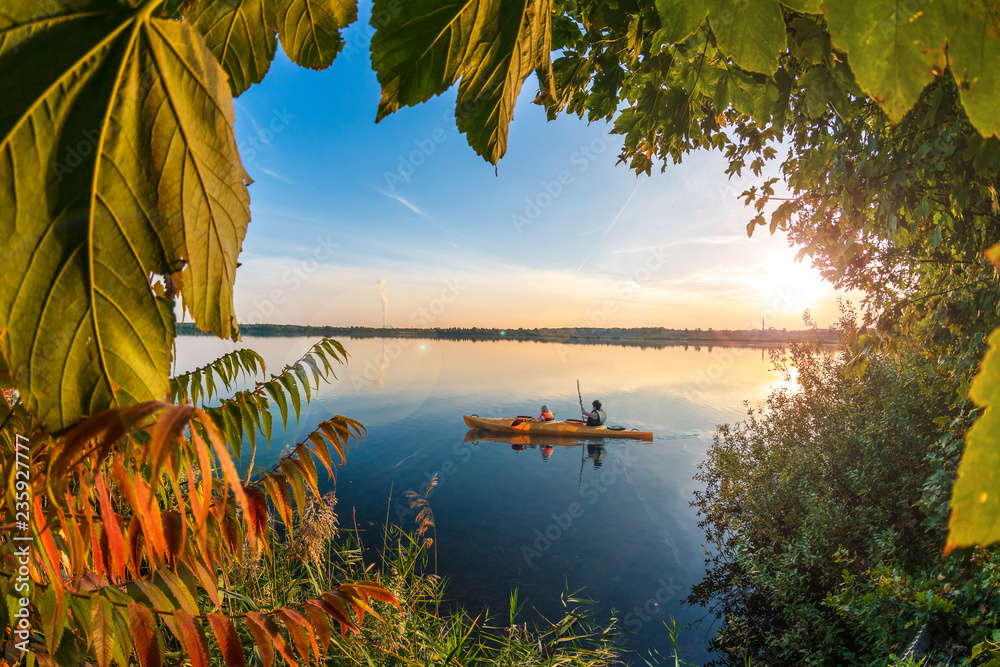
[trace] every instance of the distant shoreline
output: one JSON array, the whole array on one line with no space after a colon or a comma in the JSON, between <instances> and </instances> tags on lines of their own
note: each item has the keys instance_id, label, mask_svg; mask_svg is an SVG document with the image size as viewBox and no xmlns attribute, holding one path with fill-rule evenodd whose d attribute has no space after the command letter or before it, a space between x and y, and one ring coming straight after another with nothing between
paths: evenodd
<instances>
[{"instance_id":1,"label":"distant shoreline","mask_svg":"<svg viewBox=\"0 0 1000 667\"><path fill-rule=\"evenodd\" d=\"M403 328L345 327L265 324L245 324L240 327L240 334L246 337L290 337L309 336L343 338L397 338L439 340L496 341L510 340L570 344L603 344L648 347L662 347L686 345L732 347L781 347L791 342L808 340L828 344L839 344L841 334L834 329L802 330L733 330L669 329L661 327L626 328L595 328L577 327L528 329L470 328ZM203 333L191 323L179 323L177 329L178 335L212 335Z\"/></svg>"}]
</instances>

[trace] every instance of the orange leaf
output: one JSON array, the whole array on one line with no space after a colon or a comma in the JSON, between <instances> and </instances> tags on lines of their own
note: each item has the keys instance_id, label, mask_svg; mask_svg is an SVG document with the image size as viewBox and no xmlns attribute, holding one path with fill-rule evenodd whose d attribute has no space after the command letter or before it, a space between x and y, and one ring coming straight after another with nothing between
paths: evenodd
<instances>
[{"instance_id":1,"label":"orange leaf","mask_svg":"<svg viewBox=\"0 0 1000 667\"><path fill-rule=\"evenodd\" d=\"M346 429L338 428L338 425L332 420L328 420L320 424L320 428L330 441L340 456L342 465L346 464L346 449L348 446L348 438L346 433Z\"/></svg>"},{"instance_id":2,"label":"orange leaf","mask_svg":"<svg viewBox=\"0 0 1000 667\"><path fill-rule=\"evenodd\" d=\"M324 610L311 601L307 601L303 606L303 608L311 620L317 636L322 653L325 654L329 646L332 635L332 628L327 615Z\"/></svg>"},{"instance_id":3,"label":"orange leaf","mask_svg":"<svg viewBox=\"0 0 1000 667\"><path fill-rule=\"evenodd\" d=\"M210 417L200 409L196 409L195 411L214 449L222 470L224 480L228 483L245 514L249 516L251 512L249 501L245 493L231 453L217 427Z\"/></svg>"},{"instance_id":4,"label":"orange leaf","mask_svg":"<svg viewBox=\"0 0 1000 667\"><path fill-rule=\"evenodd\" d=\"M177 636L184 648L186 656L190 659L192 667L209 667L209 663L205 638L194 616L181 609L176 609L173 614L178 628Z\"/></svg>"},{"instance_id":5,"label":"orange leaf","mask_svg":"<svg viewBox=\"0 0 1000 667\"><path fill-rule=\"evenodd\" d=\"M181 515L177 511L170 510L162 513L162 525L166 548L166 555L168 562L173 563L181 553L183 548L185 529Z\"/></svg>"},{"instance_id":6,"label":"orange leaf","mask_svg":"<svg viewBox=\"0 0 1000 667\"><path fill-rule=\"evenodd\" d=\"M134 603L129 603L127 607L129 620L129 626L138 659L142 667L162 667L162 640L158 631L154 615L148 607Z\"/></svg>"},{"instance_id":7,"label":"orange leaf","mask_svg":"<svg viewBox=\"0 0 1000 667\"><path fill-rule=\"evenodd\" d=\"M135 515L130 519L128 533L129 551L134 575L137 576L142 562L142 552L145 542L140 519Z\"/></svg>"},{"instance_id":8,"label":"orange leaf","mask_svg":"<svg viewBox=\"0 0 1000 667\"><path fill-rule=\"evenodd\" d=\"M244 510L246 520L250 529L248 530L252 545L258 537L263 535L267 526L267 511L266 500L263 494L260 490L253 487L244 487L243 491L247 506Z\"/></svg>"},{"instance_id":9,"label":"orange leaf","mask_svg":"<svg viewBox=\"0 0 1000 667\"><path fill-rule=\"evenodd\" d=\"M343 598L351 604L358 617L357 625L360 626L364 620L365 612L370 613L381 621L381 618L373 608L368 604L367 599L363 596L350 584L342 584L337 591Z\"/></svg>"},{"instance_id":10,"label":"orange leaf","mask_svg":"<svg viewBox=\"0 0 1000 667\"><path fill-rule=\"evenodd\" d=\"M308 436L308 440L315 446L313 450L330 475L334 476L332 459L326 441L322 435L317 432L313 432Z\"/></svg>"},{"instance_id":11,"label":"orange leaf","mask_svg":"<svg viewBox=\"0 0 1000 667\"><path fill-rule=\"evenodd\" d=\"M42 565L48 577L50 585L54 588L58 606L61 608L65 606L63 577L61 569L60 551L56 546L52 529L48 524L43 508L41 495L36 495L33 500L34 511L33 516L33 530L42 545Z\"/></svg>"},{"instance_id":12,"label":"orange leaf","mask_svg":"<svg viewBox=\"0 0 1000 667\"><path fill-rule=\"evenodd\" d=\"M369 581L353 583L353 587L362 595L377 600L395 605L402 612L401 605L395 596L378 583Z\"/></svg>"},{"instance_id":13,"label":"orange leaf","mask_svg":"<svg viewBox=\"0 0 1000 667\"><path fill-rule=\"evenodd\" d=\"M319 648L316 641L315 632L309 620L300 612L294 609L282 608L275 613L282 621L288 630L298 652L308 662L310 643L317 661L320 660Z\"/></svg>"},{"instance_id":14,"label":"orange leaf","mask_svg":"<svg viewBox=\"0 0 1000 667\"><path fill-rule=\"evenodd\" d=\"M203 439L197 434L196 429L191 429L191 437L198 454L201 479L200 489L194 490L194 477L189 474L189 487L192 491L191 495L195 516L195 525L200 527L204 525L205 518L209 512L212 484L212 471L211 458L207 447Z\"/></svg>"},{"instance_id":15,"label":"orange leaf","mask_svg":"<svg viewBox=\"0 0 1000 667\"><path fill-rule=\"evenodd\" d=\"M223 663L228 667L246 667L245 659L239 639L231 619L221 614L208 614L207 619L219 645Z\"/></svg>"},{"instance_id":16,"label":"orange leaf","mask_svg":"<svg viewBox=\"0 0 1000 667\"><path fill-rule=\"evenodd\" d=\"M159 417L151 435L148 460L151 471L151 480L155 481L159 479L160 469L169 455L177 450L185 428L189 422L194 409L189 405L177 405L168 407Z\"/></svg>"},{"instance_id":17,"label":"orange leaf","mask_svg":"<svg viewBox=\"0 0 1000 667\"><path fill-rule=\"evenodd\" d=\"M246 614L248 621L252 619L266 634L270 639L274 647L285 659L291 667L298 667L298 664L289 648L283 635L281 634L279 626L270 618L259 612L250 612Z\"/></svg>"},{"instance_id":18,"label":"orange leaf","mask_svg":"<svg viewBox=\"0 0 1000 667\"><path fill-rule=\"evenodd\" d=\"M280 475L269 473L265 473L261 479L268 494L271 498L279 514L287 529L291 532L293 523L291 512L289 505L290 497L287 490L287 486L284 482L284 478Z\"/></svg>"},{"instance_id":19,"label":"orange leaf","mask_svg":"<svg viewBox=\"0 0 1000 667\"><path fill-rule=\"evenodd\" d=\"M94 573L99 579L103 577L107 570L107 539L103 527L94 525L90 531L91 543L91 549L94 566Z\"/></svg>"},{"instance_id":20,"label":"orange leaf","mask_svg":"<svg viewBox=\"0 0 1000 667\"><path fill-rule=\"evenodd\" d=\"M258 612L250 612L245 615L245 621L247 626L254 638L257 647L260 653L263 667L272 667L274 660L274 654L272 644L272 640L269 634L265 629L264 624L268 619Z\"/></svg>"},{"instance_id":21,"label":"orange leaf","mask_svg":"<svg viewBox=\"0 0 1000 667\"><path fill-rule=\"evenodd\" d=\"M284 473L296 502L299 518L301 518L305 509L306 502L305 483L301 472L294 459L288 458L281 463L281 469Z\"/></svg>"},{"instance_id":22,"label":"orange leaf","mask_svg":"<svg viewBox=\"0 0 1000 667\"><path fill-rule=\"evenodd\" d=\"M73 577L77 578L82 576L86 554L85 542L76 517L68 515L61 503L54 503L65 540L69 547L69 556ZM65 507L73 512L74 506L72 496L68 490L65 495L66 501Z\"/></svg>"},{"instance_id":23,"label":"orange leaf","mask_svg":"<svg viewBox=\"0 0 1000 667\"><path fill-rule=\"evenodd\" d=\"M303 477L316 498L320 497L320 492L318 488L318 476L314 461L311 453L307 446L300 442L295 449L296 460L302 473Z\"/></svg>"},{"instance_id":24,"label":"orange leaf","mask_svg":"<svg viewBox=\"0 0 1000 667\"><path fill-rule=\"evenodd\" d=\"M168 548L164 530L164 520L154 494L144 479L137 475L135 480L136 496L138 505L137 514L143 522L144 535L150 550L155 556L150 559L154 573L157 559L165 557Z\"/></svg>"}]
</instances>

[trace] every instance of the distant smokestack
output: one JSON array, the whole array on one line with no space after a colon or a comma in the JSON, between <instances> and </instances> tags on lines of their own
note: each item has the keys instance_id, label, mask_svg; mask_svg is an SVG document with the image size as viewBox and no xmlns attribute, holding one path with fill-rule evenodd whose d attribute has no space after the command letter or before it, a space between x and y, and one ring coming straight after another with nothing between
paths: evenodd
<instances>
[{"instance_id":1,"label":"distant smokestack","mask_svg":"<svg viewBox=\"0 0 1000 667\"><path fill-rule=\"evenodd\" d=\"M382 328L387 328L387 323L388 302L387 293L388 289L387 286L387 282L385 279L376 280L376 291L379 297L381 303L383 318Z\"/></svg>"}]
</instances>

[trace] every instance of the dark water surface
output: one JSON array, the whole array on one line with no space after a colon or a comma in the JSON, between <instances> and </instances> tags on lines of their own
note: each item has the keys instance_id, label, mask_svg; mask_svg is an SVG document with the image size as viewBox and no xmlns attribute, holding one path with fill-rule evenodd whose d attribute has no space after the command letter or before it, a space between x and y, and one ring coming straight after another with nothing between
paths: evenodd
<instances>
[{"instance_id":1,"label":"dark water surface","mask_svg":"<svg viewBox=\"0 0 1000 667\"><path fill-rule=\"evenodd\" d=\"M369 435L337 472L338 513L344 528L351 524L351 507L369 545L378 545L388 509L390 520L411 528L413 519L402 492L423 491L434 473L440 480L430 499L436 521L439 573L449 578L448 596L473 611L487 606L503 613L513 587L539 612L558 619L561 610L560 595L567 587L597 602L596 613L603 620L617 609L621 626L635 634L623 636L624 647L644 654L654 648L667 657L671 651L664 623L672 617L685 626L702 618L705 610L680 604L703 573L704 541L689 503L697 484L692 477L710 444L716 424L740 420L745 415L744 399L758 405L780 380L760 350L732 348L646 349L613 346L515 342L463 342L393 339L342 340L352 358L335 381L323 387L298 425L258 454L258 466L277 459L284 444L297 442L325 417L340 413L365 423ZM580 380L585 406L597 397L603 402L609 422L656 433L653 442L613 440L566 444L489 440L469 431L461 415L475 413L484 417L536 415L544 402L561 418L579 418L576 379ZM249 338L240 343L262 354L271 373L298 359L315 341L307 338ZM202 365L235 347L207 337L179 337L177 373ZM681 633L682 658L704 663L711 619Z\"/></svg>"}]
</instances>

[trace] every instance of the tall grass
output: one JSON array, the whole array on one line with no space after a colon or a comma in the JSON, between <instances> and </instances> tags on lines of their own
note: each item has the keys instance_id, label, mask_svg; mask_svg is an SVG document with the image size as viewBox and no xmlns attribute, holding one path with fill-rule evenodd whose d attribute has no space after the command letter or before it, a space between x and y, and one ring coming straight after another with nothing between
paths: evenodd
<instances>
[{"instance_id":1,"label":"tall grass","mask_svg":"<svg viewBox=\"0 0 1000 667\"><path fill-rule=\"evenodd\" d=\"M366 550L356 529L337 528L332 512L332 497L326 497L289 531L272 531L270 550L228 573L227 604L232 612L251 610L254 598L261 605L288 606L348 581L368 580L378 582L394 594L403 606L401 611L389 605L376 606L382 622L365 622L358 633L335 631L326 664L333 666L461 665L471 667L482 665L594 667L625 664L613 643L617 632L614 618L607 626L595 623L583 610L588 601L567 594L563 596L564 611L559 619L523 620L523 604L514 590L503 614L474 613L445 606L445 579L426 571L433 542L425 537L427 524L418 536L394 525L386 525L380 564L366 562ZM247 637L246 646L251 647L253 642Z\"/></svg>"}]
</instances>

